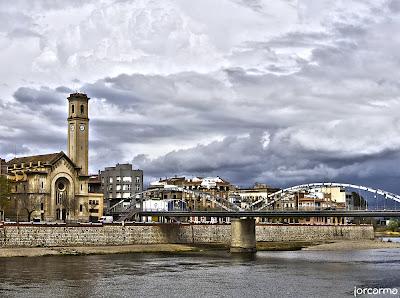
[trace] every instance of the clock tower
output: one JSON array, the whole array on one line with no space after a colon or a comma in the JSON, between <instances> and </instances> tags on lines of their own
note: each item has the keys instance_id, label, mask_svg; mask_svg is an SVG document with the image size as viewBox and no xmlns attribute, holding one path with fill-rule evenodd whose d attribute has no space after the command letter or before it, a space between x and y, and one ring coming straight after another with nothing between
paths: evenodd
<instances>
[{"instance_id":1,"label":"clock tower","mask_svg":"<svg viewBox=\"0 0 400 298\"><path fill-rule=\"evenodd\" d=\"M89 132L88 103L89 99L86 94L80 93L72 93L68 98L69 105L68 120L68 157L73 161L76 166L81 168L80 173L81 176L88 176L88 142Z\"/></svg>"}]
</instances>

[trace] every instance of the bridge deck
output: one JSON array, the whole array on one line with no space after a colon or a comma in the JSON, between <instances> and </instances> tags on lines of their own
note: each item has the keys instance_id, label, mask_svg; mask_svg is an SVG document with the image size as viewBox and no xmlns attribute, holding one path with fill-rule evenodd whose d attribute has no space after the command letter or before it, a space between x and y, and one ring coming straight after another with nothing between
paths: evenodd
<instances>
[{"instance_id":1,"label":"bridge deck","mask_svg":"<svg viewBox=\"0 0 400 298\"><path fill-rule=\"evenodd\" d=\"M400 217L400 210L369 211L362 211L319 210L315 211L139 211L136 215L145 216L181 217L228 217L235 218L246 217L281 218L285 218L296 217L300 218L311 217Z\"/></svg>"}]
</instances>

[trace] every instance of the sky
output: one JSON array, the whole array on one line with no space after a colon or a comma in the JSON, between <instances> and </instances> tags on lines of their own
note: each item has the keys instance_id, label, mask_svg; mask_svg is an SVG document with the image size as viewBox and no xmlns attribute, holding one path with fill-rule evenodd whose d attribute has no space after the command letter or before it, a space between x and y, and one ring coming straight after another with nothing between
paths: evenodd
<instances>
[{"instance_id":1,"label":"sky","mask_svg":"<svg viewBox=\"0 0 400 298\"><path fill-rule=\"evenodd\" d=\"M12 157L66 151L67 133L67 96L73 92L85 92L90 98L90 170L93 174L107 166L128 162L143 170L147 181L176 175L197 176L219 176L239 186L249 186L257 182L279 187L305 183L331 181L361 184L400 193L400 71L400 1L384 0L363 1L293 0L86 0L13 0L0 2L0 156L9 161Z\"/></svg>"}]
</instances>

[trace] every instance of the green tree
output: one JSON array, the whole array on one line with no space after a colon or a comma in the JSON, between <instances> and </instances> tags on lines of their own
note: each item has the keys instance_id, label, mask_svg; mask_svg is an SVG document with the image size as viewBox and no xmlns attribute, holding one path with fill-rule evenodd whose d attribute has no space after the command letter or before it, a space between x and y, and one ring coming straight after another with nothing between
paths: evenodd
<instances>
[{"instance_id":1,"label":"green tree","mask_svg":"<svg viewBox=\"0 0 400 298\"><path fill-rule=\"evenodd\" d=\"M365 209L367 203L365 199L356 192L352 192L352 194L354 201L354 208L357 209Z\"/></svg>"},{"instance_id":2,"label":"green tree","mask_svg":"<svg viewBox=\"0 0 400 298\"><path fill-rule=\"evenodd\" d=\"M0 210L3 211L10 203L10 199L11 193L10 184L6 176L4 176L0 175Z\"/></svg>"},{"instance_id":3,"label":"green tree","mask_svg":"<svg viewBox=\"0 0 400 298\"><path fill-rule=\"evenodd\" d=\"M399 221L395 219L391 219L388 224L387 226L389 230L394 232L398 230L399 226Z\"/></svg>"}]
</instances>

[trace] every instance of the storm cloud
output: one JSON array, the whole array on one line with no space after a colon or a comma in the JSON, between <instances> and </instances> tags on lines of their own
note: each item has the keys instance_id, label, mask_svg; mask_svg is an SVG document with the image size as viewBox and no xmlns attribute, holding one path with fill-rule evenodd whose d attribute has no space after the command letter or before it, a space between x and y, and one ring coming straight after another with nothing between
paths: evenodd
<instances>
[{"instance_id":1,"label":"storm cloud","mask_svg":"<svg viewBox=\"0 0 400 298\"><path fill-rule=\"evenodd\" d=\"M143 169L147 181L161 177L176 175L220 176L239 185L250 185L257 181L277 186L329 180L365 184L400 193L400 170L397 166L400 160L400 95L399 53L400 39L396 33L400 27L400 18L397 1L348 1L342 4L329 1L222 1L216 6L215 1L119 1L79 1L48 1L17 1L14 6L0 6L3 26L0 42L4 49L0 61L6 67L0 70L3 86L0 95L0 156L10 158L14 155L38 154L66 149L66 96L73 91L86 92L90 98L90 168L93 172L118 162L133 162L135 168Z\"/></svg>"}]
</instances>

